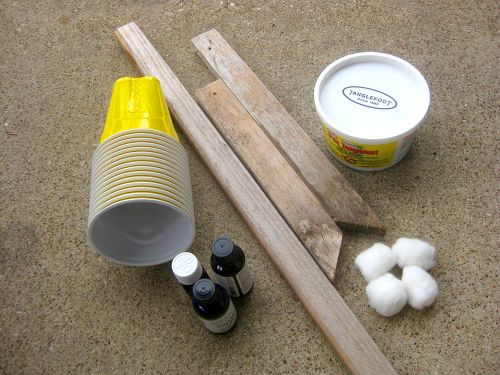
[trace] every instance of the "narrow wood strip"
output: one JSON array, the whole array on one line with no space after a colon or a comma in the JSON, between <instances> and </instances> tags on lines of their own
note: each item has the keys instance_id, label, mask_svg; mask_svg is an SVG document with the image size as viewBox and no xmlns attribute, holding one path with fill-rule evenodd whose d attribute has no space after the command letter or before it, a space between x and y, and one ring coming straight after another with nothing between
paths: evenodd
<instances>
[{"instance_id":1,"label":"narrow wood strip","mask_svg":"<svg viewBox=\"0 0 500 375\"><path fill-rule=\"evenodd\" d=\"M296 170L303 180L319 198L327 211L342 228L381 232L385 232L385 227L371 208L352 187L285 109L248 66L216 30L212 29L196 37L192 41L202 59L217 77L221 79L235 95L245 108L271 139Z\"/></svg>"},{"instance_id":2,"label":"narrow wood strip","mask_svg":"<svg viewBox=\"0 0 500 375\"><path fill-rule=\"evenodd\" d=\"M199 103L212 122L256 180L329 279L333 281L336 266L339 254L342 235L340 230L318 200L250 115L222 81L218 80L195 92Z\"/></svg>"},{"instance_id":3,"label":"narrow wood strip","mask_svg":"<svg viewBox=\"0 0 500 375\"><path fill-rule=\"evenodd\" d=\"M130 23L117 29L115 33L118 40L142 74L155 76L159 79L170 109L177 123L191 142L200 155L283 276L311 316L334 347L337 353L353 374L395 374L393 368L329 281L259 186L189 94L169 67L135 23Z\"/></svg>"}]
</instances>

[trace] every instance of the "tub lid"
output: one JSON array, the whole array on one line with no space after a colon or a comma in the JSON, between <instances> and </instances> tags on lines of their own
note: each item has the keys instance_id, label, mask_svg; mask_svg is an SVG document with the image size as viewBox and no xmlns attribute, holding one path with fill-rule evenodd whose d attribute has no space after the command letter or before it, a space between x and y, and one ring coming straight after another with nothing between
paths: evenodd
<instances>
[{"instance_id":1,"label":"tub lid","mask_svg":"<svg viewBox=\"0 0 500 375\"><path fill-rule=\"evenodd\" d=\"M360 142L364 141L368 143L379 140L389 141L405 135L415 130L425 117L430 103L430 93L426 80L416 68L407 62L399 58L388 54L372 52L365 52L346 56L330 64L321 74L316 83L314 94L316 108L323 121L334 131L340 135L354 138Z\"/></svg>"}]
</instances>

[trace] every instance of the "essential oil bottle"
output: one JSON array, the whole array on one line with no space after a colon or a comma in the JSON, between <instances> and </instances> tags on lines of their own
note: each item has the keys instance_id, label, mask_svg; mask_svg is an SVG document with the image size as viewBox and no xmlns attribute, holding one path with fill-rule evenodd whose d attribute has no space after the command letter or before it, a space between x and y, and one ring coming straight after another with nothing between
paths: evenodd
<instances>
[{"instance_id":1,"label":"essential oil bottle","mask_svg":"<svg viewBox=\"0 0 500 375\"><path fill-rule=\"evenodd\" d=\"M223 236L216 239L212 244L211 266L216 275L217 281L227 289L231 297L239 297L248 293L252 287L253 283L253 279L249 268L246 262L245 255L240 247L234 244L232 240L227 237Z\"/></svg>"},{"instance_id":2,"label":"essential oil bottle","mask_svg":"<svg viewBox=\"0 0 500 375\"><path fill-rule=\"evenodd\" d=\"M182 252L175 257L172 262L172 270L175 277L189 295L192 296L193 285L199 280L204 278L209 279L209 276L204 268L198 260L194 254L187 252Z\"/></svg>"},{"instance_id":3,"label":"essential oil bottle","mask_svg":"<svg viewBox=\"0 0 500 375\"><path fill-rule=\"evenodd\" d=\"M215 283L208 279L200 279L193 286L192 294L193 296L192 301L193 307L199 318L207 329L214 333L223 333L228 331L235 326L237 318L237 312L225 288L219 284Z\"/></svg>"}]
</instances>

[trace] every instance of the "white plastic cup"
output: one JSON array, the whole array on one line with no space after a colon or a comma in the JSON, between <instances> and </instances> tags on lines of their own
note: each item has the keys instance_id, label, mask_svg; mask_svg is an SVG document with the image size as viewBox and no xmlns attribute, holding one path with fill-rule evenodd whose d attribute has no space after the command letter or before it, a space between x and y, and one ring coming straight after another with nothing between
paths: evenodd
<instances>
[{"instance_id":1,"label":"white plastic cup","mask_svg":"<svg viewBox=\"0 0 500 375\"><path fill-rule=\"evenodd\" d=\"M318 77L314 90L314 98L316 110L323 124L323 131L326 142L331 152L342 164L358 170L373 171L389 168L398 162L407 154L413 141L415 132L426 117L430 103L430 94L428 85L424 77L414 66L402 59L388 54L373 52L364 52L346 56L331 63Z\"/></svg>"},{"instance_id":2,"label":"white plastic cup","mask_svg":"<svg viewBox=\"0 0 500 375\"><path fill-rule=\"evenodd\" d=\"M88 227L87 233L89 241L97 252L116 263L135 266L148 266L169 262L178 254L188 249L193 242L195 233L194 211L187 153L181 145L162 133L140 130L134 133L129 131L111 136L98 146L93 157L92 164Z\"/></svg>"},{"instance_id":3,"label":"white plastic cup","mask_svg":"<svg viewBox=\"0 0 500 375\"><path fill-rule=\"evenodd\" d=\"M195 230L194 220L180 209L163 201L150 199L136 199L117 202L101 210L90 220L88 228L88 238L96 251L116 263L135 266L146 266L160 264L170 261L178 254L188 249L194 240Z\"/></svg>"}]
</instances>

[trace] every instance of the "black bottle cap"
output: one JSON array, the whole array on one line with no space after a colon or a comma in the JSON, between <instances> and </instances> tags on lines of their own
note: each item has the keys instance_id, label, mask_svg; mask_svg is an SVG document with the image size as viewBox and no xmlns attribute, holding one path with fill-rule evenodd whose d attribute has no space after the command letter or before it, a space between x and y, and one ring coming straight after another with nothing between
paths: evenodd
<instances>
[{"instance_id":1,"label":"black bottle cap","mask_svg":"<svg viewBox=\"0 0 500 375\"><path fill-rule=\"evenodd\" d=\"M216 257L223 258L229 256L233 251L235 245L234 244L230 238L223 236L218 238L212 243L212 252Z\"/></svg>"},{"instance_id":2,"label":"black bottle cap","mask_svg":"<svg viewBox=\"0 0 500 375\"><path fill-rule=\"evenodd\" d=\"M199 279L193 286L192 293L193 291L193 297L201 303L210 302L214 297L216 293L216 288L214 284L211 280L207 279Z\"/></svg>"}]
</instances>

